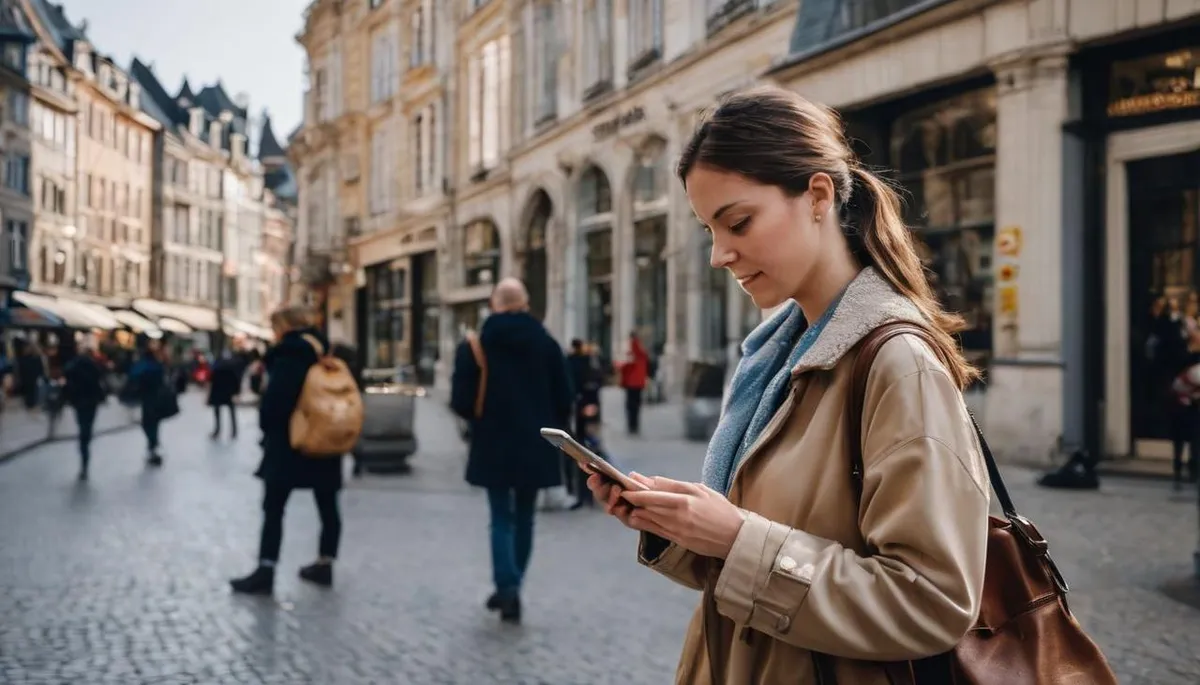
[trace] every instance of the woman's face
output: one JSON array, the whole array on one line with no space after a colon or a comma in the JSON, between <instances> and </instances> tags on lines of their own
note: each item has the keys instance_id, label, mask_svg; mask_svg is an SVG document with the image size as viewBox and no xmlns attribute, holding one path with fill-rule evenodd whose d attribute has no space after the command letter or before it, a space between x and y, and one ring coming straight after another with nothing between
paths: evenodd
<instances>
[{"instance_id":1,"label":"woman's face","mask_svg":"<svg viewBox=\"0 0 1200 685\"><path fill-rule=\"evenodd\" d=\"M763 185L741 175L698 164L686 177L686 191L693 210L698 218L712 232L713 244L710 263L712 267L728 269L760 309L772 308L797 295L803 288L821 254L821 233L815 217L829 209L833 183L823 174L815 175L807 193L791 198L776 186Z\"/></svg>"}]
</instances>

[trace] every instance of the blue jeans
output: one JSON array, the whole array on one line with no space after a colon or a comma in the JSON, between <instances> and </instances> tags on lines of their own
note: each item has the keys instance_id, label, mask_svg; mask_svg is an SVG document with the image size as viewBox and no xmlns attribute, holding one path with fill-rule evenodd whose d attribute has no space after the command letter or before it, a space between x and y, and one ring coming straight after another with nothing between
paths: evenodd
<instances>
[{"instance_id":1,"label":"blue jeans","mask_svg":"<svg viewBox=\"0 0 1200 685\"><path fill-rule=\"evenodd\" d=\"M534 518L538 489L488 488L491 523L491 545L493 577L497 593L503 596L516 596L519 592L532 550Z\"/></svg>"}]
</instances>

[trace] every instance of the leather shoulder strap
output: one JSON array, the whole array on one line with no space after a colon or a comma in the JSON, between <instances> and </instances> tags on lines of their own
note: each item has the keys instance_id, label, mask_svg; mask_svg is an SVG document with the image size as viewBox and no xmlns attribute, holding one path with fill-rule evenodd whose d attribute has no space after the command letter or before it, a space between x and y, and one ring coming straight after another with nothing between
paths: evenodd
<instances>
[{"instance_id":1,"label":"leather shoulder strap","mask_svg":"<svg viewBox=\"0 0 1200 685\"><path fill-rule=\"evenodd\" d=\"M852 481L858 500L862 498L864 464L862 451L864 406L867 382L871 367L879 351L886 342L900 335L913 335L922 339L940 356L939 348L931 334L926 328L910 322L891 322L878 327L860 341L852 372L851 398L849 404L848 429ZM968 412L985 460L991 486L1005 514L1010 518L1018 515L991 451L974 416Z\"/></svg>"},{"instance_id":2,"label":"leather shoulder strap","mask_svg":"<svg viewBox=\"0 0 1200 685\"><path fill-rule=\"evenodd\" d=\"M319 359L320 358L326 355L326 351L324 347L316 337L310 334L303 334L301 337L313 347Z\"/></svg>"},{"instance_id":3,"label":"leather shoulder strap","mask_svg":"<svg viewBox=\"0 0 1200 685\"><path fill-rule=\"evenodd\" d=\"M486 357L479 336L472 332L468 332L466 338L476 363L479 368L479 377L474 407L474 414L477 420L482 417L486 392L488 372Z\"/></svg>"}]
</instances>

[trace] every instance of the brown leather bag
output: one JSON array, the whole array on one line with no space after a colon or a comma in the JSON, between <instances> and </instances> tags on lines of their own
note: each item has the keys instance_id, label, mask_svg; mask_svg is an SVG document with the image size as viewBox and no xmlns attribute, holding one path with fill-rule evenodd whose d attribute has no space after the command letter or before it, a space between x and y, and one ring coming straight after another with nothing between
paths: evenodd
<instances>
[{"instance_id":1,"label":"brown leather bag","mask_svg":"<svg viewBox=\"0 0 1200 685\"><path fill-rule=\"evenodd\" d=\"M485 354L479 337L474 333L467 333L466 338L476 363L479 369L479 377L474 407L474 417L479 420L482 416L487 384L488 368Z\"/></svg>"},{"instance_id":2,"label":"brown leather bag","mask_svg":"<svg viewBox=\"0 0 1200 685\"><path fill-rule=\"evenodd\" d=\"M971 416L987 466L991 486L1004 512L1003 518L990 516L986 566L981 611L974 626L952 651L916 661L890 662L884 665L892 685L1116 685L1117 679L1097 645L1088 637L1070 611L1066 599L1068 586L1048 553L1048 544L1033 524L1017 513L993 456L976 422ZM868 373L879 350L890 339L907 333L925 339L935 351L939 349L928 330L911 323L896 322L882 325L860 341L852 376L852 394L848 412L852 479L861 500L863 475L862 434L863 409ZM836 679L832 656L814 653L818 684L835 685Z\"/></svg>"}]
</instances>

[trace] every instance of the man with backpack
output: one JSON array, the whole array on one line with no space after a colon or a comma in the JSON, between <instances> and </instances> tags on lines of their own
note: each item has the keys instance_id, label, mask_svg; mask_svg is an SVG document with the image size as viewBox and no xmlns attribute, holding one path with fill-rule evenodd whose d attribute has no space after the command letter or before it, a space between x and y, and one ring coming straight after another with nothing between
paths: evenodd
<instances>
[{"instance_id":1,"label":"man with backpack","mask_svg":"<svg viewBox=\"0 0 1200 685\"><path fill-rule=\"evenodd\" d=\"M312 490L321 524L317 560L299 570L300 578L320 586L331 587L342 527L337 497L342 486L342 457L354 446L362 427L362 403L355 380L344 362L329 354L330 344L312 324L313 316L306 307L290 307L272 313L271 321L278 342L264 357L268 378L259 407L264 454L256 475L264 482L263 519L258 566L250 575L230 581L234 593L271 595L282 539L283 515L292 490Z\"/></svg>"},{"instance_id":2,"label":"man with backpack","mask_svg":"<svg viewBox=\"0 0 1200 685\"><path fill-rule=\"evenodd\" d=\"M491 553L495 590L485 605L508 623L521 621L520 590L532 550L534 517L538 490L559 485L562 477L558 451L540 436L540 427L569 428L573 398L566 361L560 346L528 310L528 294L520 280L509 278L498 283L490 300L491 313L484 322L478 337L469 337L457 350L451 388L451 408L472 425L466 479L469 484L487 489L491 521Z\"/></svg>"}]
</instances>

